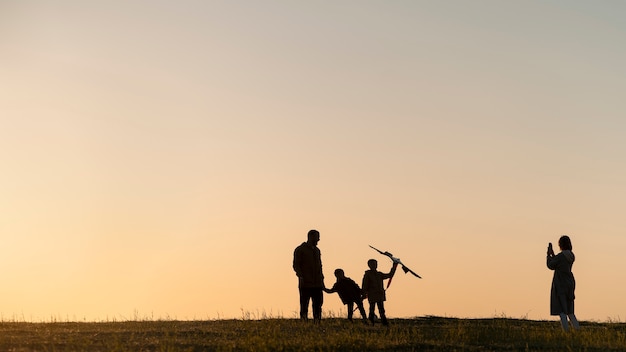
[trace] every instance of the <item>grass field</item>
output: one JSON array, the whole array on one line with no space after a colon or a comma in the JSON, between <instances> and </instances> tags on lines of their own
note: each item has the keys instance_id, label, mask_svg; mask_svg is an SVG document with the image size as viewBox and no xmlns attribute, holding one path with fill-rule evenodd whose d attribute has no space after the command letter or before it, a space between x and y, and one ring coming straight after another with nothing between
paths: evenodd
<instances>
[{"instance_id":1,"label":"grass field","mask_svg":"<svg viewBox=\"0 0 626 352\"><path fill-rule=\"evenodd\" d=\"M185 321L140 321L92 323L88 322L53 322L49 323L5 322L0 323L0 351L222 351L626 351L626 323L597 323L581 322L581 330L571 333L562 332L558 321L536 321L505 318L481 319L463 319L432 317L411 319L390 319L391 326L386 328L379 325L367 326L358 321L351 323L344 319L335 318L323 320L319 325L292 319Z\"/></svg>"}]
</instances>

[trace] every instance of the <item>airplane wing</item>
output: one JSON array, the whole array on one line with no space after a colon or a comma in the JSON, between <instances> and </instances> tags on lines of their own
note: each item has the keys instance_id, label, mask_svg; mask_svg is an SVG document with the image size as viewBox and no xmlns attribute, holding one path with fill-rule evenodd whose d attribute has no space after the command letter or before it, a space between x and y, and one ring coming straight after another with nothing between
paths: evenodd
<instances>
[{"instance_id":1,"label":"airplane wing","mask_svg":"<svg viewBox=\"0 0 626 352\"><path fill-rule=\"evenodd\" d=\"M407 272L409 272L418 278L422 279L421 278L421 276L420 276L410 269L404 265L402 265L402 269L406 275Z\"/></svg>"},{"instance_id":2,"label":"airplane wing","mask_svg":"<svg viewBox=\"0 0 626 352\"><path fill-rule=\"evenodd\" d=\"M370 245L369 246L369 247L377 251L377 252L390 258L393 262L401 265L403 270L405 274L409 272L415 276L416 277L421 279L421 276L416 273L407 267L401 262L399 258L395 258L392 254L386 251L384 252Z\"/></svg>"}]
</instances>

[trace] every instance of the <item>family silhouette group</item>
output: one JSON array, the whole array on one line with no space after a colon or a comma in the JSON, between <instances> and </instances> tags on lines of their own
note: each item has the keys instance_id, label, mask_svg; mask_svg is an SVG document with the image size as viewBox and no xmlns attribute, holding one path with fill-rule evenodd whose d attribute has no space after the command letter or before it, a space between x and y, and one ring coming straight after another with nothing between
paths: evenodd
<instances>
[{"instance_id":1,"label":"family silhouette group","mask_svg":"<svg viewBox=\"0 0 626 352\"><path fill-rule=\"evenodd\" d=\"M298 284L300 300L300 320L308 320L309 303L311 303L314 323L320 323L322 316L323 293L338 293L343 304L347 305L348 320L352 321L354 306L359 310L363 323L374 325L378 320L375 313L377 307L381 323L385 326L389 325L385 310L386 295L384 285L384 280L392 278L395 273L398 264L395 260L389 273L384 273L377 270L378 262L374 259L368 260L367 264L369 269L365 271L361 287L353 280L346 276L343 270L338 268L334 272L336 281L331 289L326 288L322 268L321 253L317 245L320 239L320 233L316 230L310 230L307 235L307 241L296 247L293 258L293 268L298 278ZM572 268L575 258L573 253L571 239L565 235L558 240L560 251L557 255L549 242L547 253L547 267L554 271L551 288L550 299L550 315L559 316L564 330L569 331L571 325L575 330L579 329L579 324L574 313L575 287L575 281ZM369 313L367 316L363 303L364 298L369 301Z\"/></svg>"}]
</instances>

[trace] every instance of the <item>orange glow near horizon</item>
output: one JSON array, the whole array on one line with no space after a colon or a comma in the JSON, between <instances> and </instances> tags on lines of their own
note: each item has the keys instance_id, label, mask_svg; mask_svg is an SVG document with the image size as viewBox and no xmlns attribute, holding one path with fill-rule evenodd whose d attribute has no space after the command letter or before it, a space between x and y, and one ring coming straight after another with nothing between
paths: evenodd
<instances>
[{"instance_id":1,"label":"orange glow near horizon","mask_svg":"<svg viewBox=\"0 0 626 352\"><path fill-rule=\"evenodd\" d=\"M390 251L424 278L420 280L398 271L388 292L387 316L518 317L548 320L551 273L545 266L545 247L565 233L571 236L577 259L573 269L577 282L576 312L580 320L614 320L626 315L626 278L622 268L626 165L624 81L625 44L624 4L432 3L388 4L361 2L302 4L284 2L257 4L214 3L90 2L65 0L54 2L0 4L1 81L0 86L0 232L2 236L1 320L102 320L144 318L205 319L252 317L297 317L298 306L297 280L291 266L293 251L312 227L319 230L326 286L332 286L336 267L360 284L369 258L379 259L379 271L389 270L391 263L367 245ZM342 315L345 310L336 294L325 296L325 315Z\"/></svg>"}]
</instances>

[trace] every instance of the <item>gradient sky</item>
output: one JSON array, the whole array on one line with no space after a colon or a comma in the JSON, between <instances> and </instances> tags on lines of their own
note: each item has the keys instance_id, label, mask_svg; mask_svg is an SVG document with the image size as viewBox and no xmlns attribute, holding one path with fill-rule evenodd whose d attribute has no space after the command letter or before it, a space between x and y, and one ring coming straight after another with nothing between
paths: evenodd
<instances>
[{"instance_id":1,"label":"gradient sky","mask_svg":"<svg viewBox=\"0 0 626 352\"><path fill-rule=\"evenodd\" d=\"M545 266L546 245L569 233L576 253L577 315L582 320L625 319L626 181L626 1L143 1L22 1L0 0L0 268L0 312L4 320L92 320L146 318L207 319L273 316L296 318L298 307L297 279L291 267L294 248L305 240L308 229L318 228L327 287L334 283L333 269L340 267L360 284L368 258L379 259L379 270L389 270L391 262L368 248L368 244L394 253L424 278L419 280L399 272L388 292L388 316L517 317L549 320L549 293L552 274ZM338 295L325 295L325 311L344 315Z\"/></svg>"}]
</instances>

